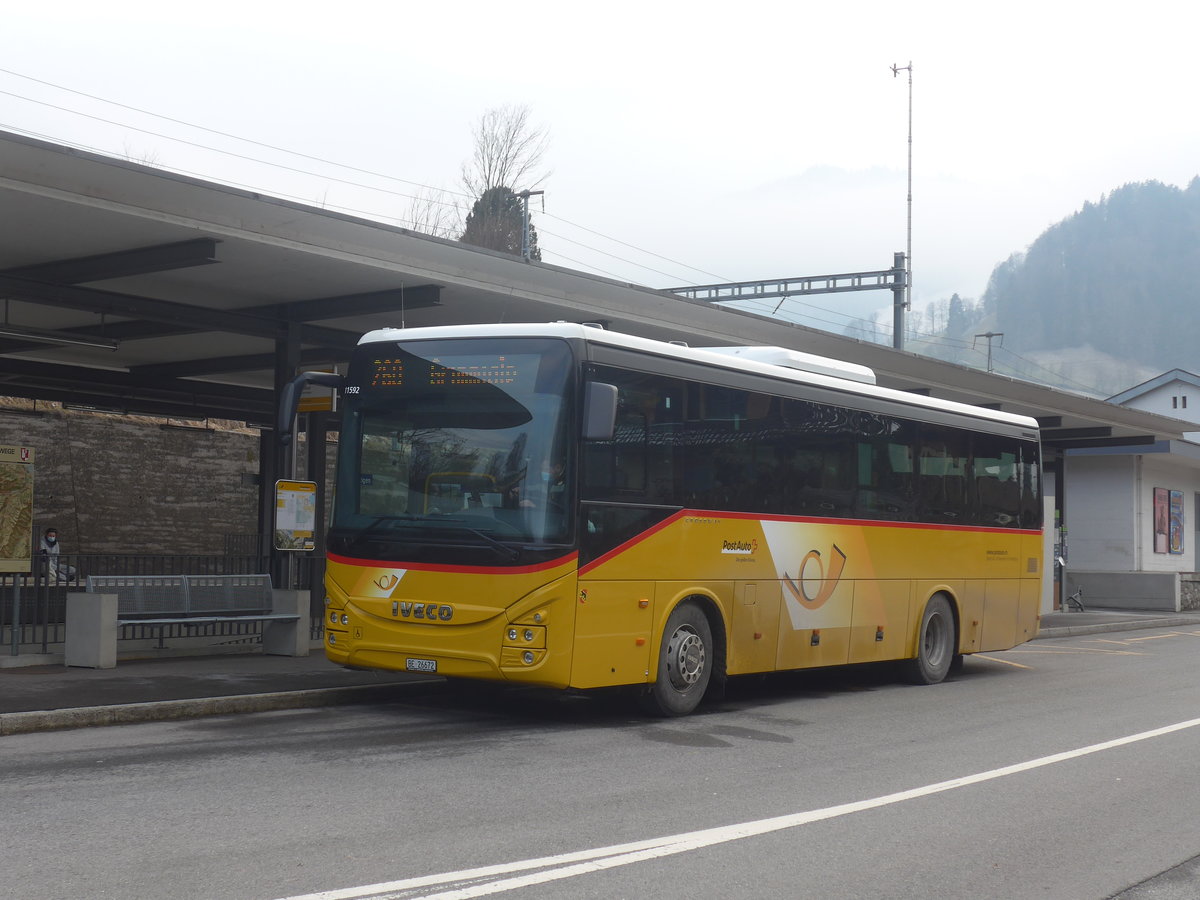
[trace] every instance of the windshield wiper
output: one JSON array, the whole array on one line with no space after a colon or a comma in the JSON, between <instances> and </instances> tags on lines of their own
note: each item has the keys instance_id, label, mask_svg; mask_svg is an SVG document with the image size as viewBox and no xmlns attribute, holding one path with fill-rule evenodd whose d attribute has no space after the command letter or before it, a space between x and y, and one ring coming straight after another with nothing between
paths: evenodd
<instances>
[{"instance_id":1,"label":"windshield wiper","mask_svg":"<svg viewBox=\"0 0 1200 900\"><path fill-rule=\"evenodd\" d=\"M388 514L379 516L362 528L355 530L348 546L351 548L356 547L364 540L366 539L369 533L375 530L377 526L386 521L400 521L411 522L417 520L419 517L408 514Z\"/></svg>"},{"instance_id":2,"label":"windshield wiper","mask_svg":"<svg viewBox=\"0 0 1200 900\"><path fill-rule=\"evenodd\" d=\"M475 528L465 526L461 526L463 530L468 532L480 538L491 547L504 554L511 560L515 560L519 558L520 554L519 550L500 541L483 531Z\"/></svg>"},{"instance_id":3,"label":"windshield wiper","mask_svg":"<svg viewBox=\"0 0 1200 900\"><path fill-rule=\"evenodd\" d=\"M462 517L439 515L432 520L437 524L446 523L452 523L459 529L480 538L491 547L507 555L509 559L516 560L520 555L520 551L498 540L485 531L462 524L467 521Z\"/></svg>"},{"instance_id":4,"label":"windshield wiper","mask_svg":"<svg viewBox=\"0 0 1200 900\"><path fill-rule=\"evenodd\" d=\"M521 551L493 537L485 531L465 525L465 518L444 515L428 516L420 516L409 514L379 516L368 524L355 532L348 545L348 549L356 548L367 539L369 534L382 522L390 520L408 523L423 522L439 526L449 523L457 530L466 532L480 539L490 547L501 553L511 560L517 560Z\"/></svg>"}]
</instances>

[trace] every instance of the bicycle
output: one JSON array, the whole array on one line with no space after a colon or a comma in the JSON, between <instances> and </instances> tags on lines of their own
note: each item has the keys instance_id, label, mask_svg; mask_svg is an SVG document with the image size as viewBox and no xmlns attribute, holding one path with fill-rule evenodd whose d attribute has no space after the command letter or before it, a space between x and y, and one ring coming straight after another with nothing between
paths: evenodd
<instances>
[{"instance_id":1,"label":"bicycle","mask_svg":"<svg viewBox=\"0 0 1200 900\"><path fill-rule=\"evenodd\" d=\"M1065 598L1065 605L1067 609L1073 608L1077 611L1084 612L1085 608L1082 600L1083 588L1079 587L1075 592Z\"/></svg>"}]
</instances>

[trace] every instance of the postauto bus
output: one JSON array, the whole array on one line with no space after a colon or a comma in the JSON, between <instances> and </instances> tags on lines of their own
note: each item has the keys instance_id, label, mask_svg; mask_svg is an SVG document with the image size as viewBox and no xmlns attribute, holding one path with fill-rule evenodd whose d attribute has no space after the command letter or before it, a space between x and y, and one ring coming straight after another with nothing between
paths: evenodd
<instances>
[{"instance_id":1,"label":"postauto bus","mask_svg":"<svg viewBox=\"0 0 1200 900\"><path fill-rule=\"evenodd\" d=\"M1035 420L882 388L866 368L778 348L694 348L627 336L584 325L557 323L376 330L361 338L345 376L305 373L284 392L280 429L291 428L296 394L307 380L337 386L343 410L326 574L325 649L330 660L344 665L570 689L628 687L658 715L685 715L729 676L891 660L915 683L939 683L964 654L1011 648L1036 634L1043 564L1040 446Z\"/></svg>"}]
</instances>

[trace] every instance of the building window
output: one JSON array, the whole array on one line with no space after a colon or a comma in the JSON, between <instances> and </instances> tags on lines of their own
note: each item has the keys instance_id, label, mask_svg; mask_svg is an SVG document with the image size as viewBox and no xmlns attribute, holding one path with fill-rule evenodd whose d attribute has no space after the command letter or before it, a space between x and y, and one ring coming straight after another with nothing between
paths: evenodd
<instances>
[{"instance_id":1,"label":"building window","mask_svg":"<svg viewBox=\"0 0 1200 900\"><path fill-rule=\"evenodd\" d=\"M1172 396L1172 408L1176 410L1179 406L1179 400L1178 396Z\"/></svg>"}]
</instances>

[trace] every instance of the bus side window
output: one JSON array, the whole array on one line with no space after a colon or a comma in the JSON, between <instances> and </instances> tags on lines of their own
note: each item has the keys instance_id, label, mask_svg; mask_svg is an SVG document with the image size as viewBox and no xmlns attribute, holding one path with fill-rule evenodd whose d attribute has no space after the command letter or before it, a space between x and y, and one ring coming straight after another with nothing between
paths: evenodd
<instances>
[{"instance_id":1,"label":"bus side window","mask_svg":"<svg viewBox=\"0 0 1200 900\"><path fill-rule=\"evenodd\" d=\"M675 433L682 414L682 385L678 380L662 376L598 367L598 378L617 387L618 405L615 434L611 441L590 441L584 444L583 499L635 502L673 503L675 490Z\"/></svg>"}]
</instances>

